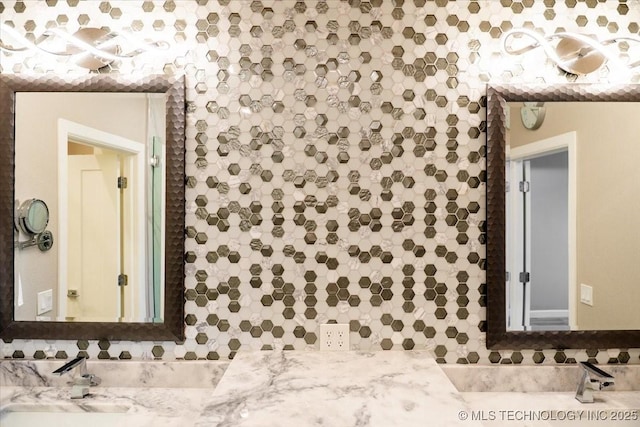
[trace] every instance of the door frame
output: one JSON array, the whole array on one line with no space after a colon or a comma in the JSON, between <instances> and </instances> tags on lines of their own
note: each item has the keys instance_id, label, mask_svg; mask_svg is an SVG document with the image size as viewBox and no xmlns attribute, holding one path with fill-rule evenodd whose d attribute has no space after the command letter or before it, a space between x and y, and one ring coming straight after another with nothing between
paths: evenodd
<instances>
[{"instance_id":1,"label":"door frame","mask_svg":"<svg viewBox=\"0 0 640 427\"><path fill-rule=\"evenodd\" d=\"M59 317L63 320L67 312L68 252L67 234L69 229L68 218L68 143L69 139L92 146L126 152L125 169L129 171L135 184L129 187L130 191L126 192L126 199L131 210L128 214L131 219L129 234L135 237L137 244L135 250L125 255L128 265L132 266L131 278L130 282L137 284L135 291L127 294L134 296L126 305L129 313L136 312L144 314L146 309L145 279L145 265L136 259L136 254L144 254L146 233L145 220L145 148L145 144L64 119L58 119L57 139L58 165L58 217L59 229L57 238L58 244L58 299Z\"/></svg>"},{"instance_id":2,"label":"door frame","mask_svg":"<svg viewBox=\"0 0 640 427\"><path fill-rule=\"evenodd\" d=\"M516 147L511 147L507 154L507 163L511 161L522 161L560 152L567 151L568 157L568 261L568 296L569 326L571 330L577 329L577 253L577 216L577 132L572 131ZM509 299L507 303L512 309L522 298L522 293L515 284L519 284L512 272L509 287ZM508 272L511 266L515 264L516 250L508 251L506 260ZM511 233L510 241L506 245L514 249L517 245L512 241L516 237ZM505 199L509 200L514 197L515 191L511 191L511 195L507 195ZM526 301L530 301L529 287L527 287ZM516 173L511 167L509 179ZM525 315L528 323L529 318L528 309ZM509 330L521 330L512 326ZM508 237L510 232L506 231Z\"/></svg>"}]
</instances>

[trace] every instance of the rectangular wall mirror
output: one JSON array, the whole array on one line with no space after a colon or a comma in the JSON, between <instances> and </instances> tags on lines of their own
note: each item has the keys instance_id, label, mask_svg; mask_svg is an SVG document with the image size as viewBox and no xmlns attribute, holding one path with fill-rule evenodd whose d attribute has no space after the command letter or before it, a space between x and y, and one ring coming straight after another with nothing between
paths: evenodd
<instances>
[{"instance_id":1,"label":"rectangular wall mirror","mask_svg":"<svg viewBox=\"0 0 640 427\"><path fill-rule=\"evenodd\" d=\"M636 195L640 174L635 164L640 155L636 139L640 132L640 89L636 86L604 86L571 84L542 87L490 86L488 90L487 121L487 322L487 343L490 348L628 348L640 343L640 313L628 302L640 299L640 267L634 258L640 251L640 228L635 225L640 199Z\"/></svg>"},{"instance_id":2,"label":"rectangular wall mirror","mask_svg":"<svg viewBox=\"0 0 640 427\"><path fill-rule=\"evenodd\" d=\"M2 298L0 335L4 338L49 338L164 339L181 340L183 335L184 171L184 79L150 76L139 79L101 75L71 79L2 75L0 79L1 150L3 160L0 164L3 218L0 224L3 258L14 262L2 264Z\"/></svg>"}]
</instances>

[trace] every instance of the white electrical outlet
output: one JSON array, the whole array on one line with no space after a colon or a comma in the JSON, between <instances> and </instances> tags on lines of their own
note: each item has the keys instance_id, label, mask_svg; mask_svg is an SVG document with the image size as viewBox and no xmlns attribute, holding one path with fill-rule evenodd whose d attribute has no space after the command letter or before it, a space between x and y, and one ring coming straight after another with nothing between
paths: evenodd
<instances>
[{"instance_id":1,"label":"white electrical outlet","mask_svg":"<svg viewBox=\"0 0 640 427\"><path fill-rule=\"evenodd\" d=\"M345 351L349 350L349 324L320 324L320 350L325 351Z\"/></svg>"}]
</instances>

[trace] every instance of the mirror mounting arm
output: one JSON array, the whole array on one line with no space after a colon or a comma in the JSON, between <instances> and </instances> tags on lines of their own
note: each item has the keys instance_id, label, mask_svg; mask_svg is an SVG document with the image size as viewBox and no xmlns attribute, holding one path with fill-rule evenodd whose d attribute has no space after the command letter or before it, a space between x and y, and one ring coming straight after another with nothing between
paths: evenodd
<instances>
[{"instance_id":1,"label":"mirror mounting arm","mask_svg":"<svg viewBox=\"0 0 640 427\"><path fill-rule=\"evenodd\" d=\"M15 241L13 246L21 250L33 246L37 246L40 251L45 252L49 250L53 247L53 235L50 231L46 230L45 231L34 236L30 239L26 241Z\"/></svg>"}]
</instances>

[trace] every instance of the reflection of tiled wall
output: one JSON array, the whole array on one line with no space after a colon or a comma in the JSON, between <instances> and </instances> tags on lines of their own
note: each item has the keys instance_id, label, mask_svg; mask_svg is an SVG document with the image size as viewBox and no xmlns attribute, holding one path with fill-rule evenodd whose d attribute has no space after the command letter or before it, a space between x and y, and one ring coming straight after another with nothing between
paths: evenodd
<instances>
[{"instance_id":1,"label":"reflection of tiled wall","mask_svg":"<svg viewBox=\"0 0 640 427\"><path fill-rule=\"evenodd\" d=\"M69 357L84 349L93 357L229 358L237 351L273 348L318 349L318 324L333 321L350 324L353 349L433 349L439 360L451 363L558 363L595 356L598 361L639 362L637 350L491 352L485 348L484 293L485 147L483 98L487 82L561 82L567 80L537 51L519 59L502 58L499 40L502 31L523 26L550 32L568 30L610 37L612 33L638 33L640 3L636 0L478 1L375 0L261 1L235 0L85 2L80 1L0 2L1 19L36 37L47 27L103 26L173 43L176 57L168 60L142 59L120 65L114 72L186 72L188 82L186 296L186 339L185 343L53 341L16 340L2 345L3 357ZM43 65L40 57L2 57L2 72L65 72L71 65ZM606 70L589 79L607 80Z\"/></svg>"}]
</instances>

